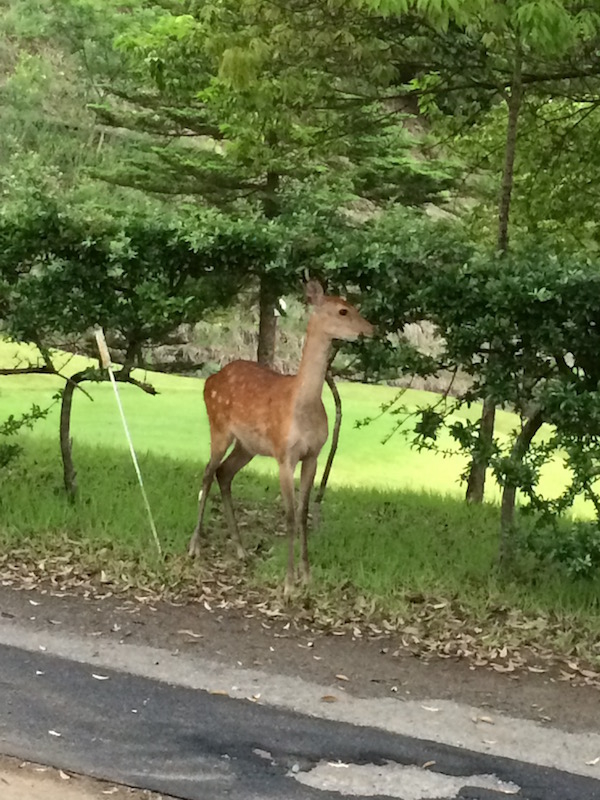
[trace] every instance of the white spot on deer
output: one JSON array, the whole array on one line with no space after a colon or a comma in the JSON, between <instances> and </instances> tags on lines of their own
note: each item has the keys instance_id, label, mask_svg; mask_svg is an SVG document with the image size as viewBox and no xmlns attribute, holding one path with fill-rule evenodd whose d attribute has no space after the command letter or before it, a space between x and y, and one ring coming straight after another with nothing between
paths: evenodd
<instances>
[{"instance_id":1,"label":"white spot on deer","mask_svg":"<svg viewBox=\"0 0 600 800\"><path fill-rule=\"evenodd\" d=\"M216 397L217 393L217 391L216 390L212 390L211 393L211 397L214 398Z\"/></svg>"}]
</instances>

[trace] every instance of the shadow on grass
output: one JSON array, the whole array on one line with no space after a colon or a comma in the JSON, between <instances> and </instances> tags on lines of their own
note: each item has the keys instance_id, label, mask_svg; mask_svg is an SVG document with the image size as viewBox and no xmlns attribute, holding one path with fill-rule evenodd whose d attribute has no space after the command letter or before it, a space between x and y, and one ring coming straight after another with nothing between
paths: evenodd
<instances>
[{"instance_id":1,"label":"shadow on grass","mask_svg":"<svg viewBox=\"0 0 600 800\"><path fill-rule=\"evenodd\" d=\"M600 594L598 581L579 581L523 559L510 581L500 577L496 570L498 511L496 505L468 506L457 498L432 494L335 488L328 491L324 504L320 529L312 532L309 545L314 584L319 590L333 592L347 587L383 607L404 607L427 597L455 603L479 616L492 610L514 607L530 613L570 613L596 616ZM187 564L181 575L188 540L196 520L196 500L203 464L146 454L140 464L167 562L180 564L178 578L158 563L137 481L127 452L78 446L75 453L80 493L75 507L65 501L59 455L51 443L26 438L24 456L3 475L0 499L0 543L4 552L28 550L42 558L75 545L90 570L107 570L113 561L128 562L140 581L146 570L173 580L183 592L185 578L193 574L193 565ZM256 586L277 586L284 573L286 560L283 522L277 480L245 470L235 479L234 492L241 532L253 556L244 568L232 560L229 568ZM214 556L228 559L234 553L224 524L218 490L214 487L207 513L206 566Z\"/></svg>"}]
</instances>

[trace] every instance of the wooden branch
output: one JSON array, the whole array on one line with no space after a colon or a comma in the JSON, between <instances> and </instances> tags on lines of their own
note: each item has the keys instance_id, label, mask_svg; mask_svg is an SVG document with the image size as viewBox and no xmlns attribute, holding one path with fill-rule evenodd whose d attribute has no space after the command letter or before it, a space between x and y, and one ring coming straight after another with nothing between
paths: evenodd
<instances>
[{"instance_id":1,"label":"wooden branch","mask_svg":"<svg viewBox=\"0 0 600 800\"><path fill-rule=\"evenodd\" d=\"M36 366L8 368L0 368L0 375L4 376L32 374L57 374L56 370L46 365L42 366Z\"/></svg>"},{"instance_id":2,"label":"wooden branch","mask_svg":"<svg viewBox=\"0 0 600 800\"><path fill-rule=\"evenodd\" d=\"M452 85L428 89L409 89L396 95L392 95L385 98L386 100L401 99L412 96L427 95L446 95L458 91L469 89L479 89L501 93L505 90L510 88L513 79L511 75L497 79L499 81L479 81L475 79ZM526 73L521 76L521 85L533 85L588 78L600 78L600 62L597 66L584 70L569 70L562 73L544 73L536 74Z\"/></svg>"},{"instance_id":3,"label":"wooden branch","mask_svg":"<svg viewBox=\"0 0 600 800\"><path fill-rule=\"evenodd\" d=\"M65 489L69 502L74 503L77 495L77 473L74 465L72 451L73 441L71 435L71 415L73 394L76 388L82 388L78 385L88 378L89 370L83 370L69 377L62 393L59 426L59 436L62 462L63 466L63 477Z\"/></svg>"},{"instance_id":4,"label":"wooden branch","mask_svg":"<svg viewBox=\"0 0 600 800\"><path fill-rule=\"evenodd\" d=\"M501 567L505 568L513 554L511 535L514 524L516 496L518 487L515 483L507 479L503 489L501 503L500 541L499 552L499 563ZM511 459L521 464L533 439L542 426L544 420L542 408L535 408L515 440L511 452Z\"/></svg>"},{"instance_id":5,"label":"wooden branch","mask_svg":"<svg viewBox=\"0 0 600 800\"><path fill-rule=\"evenodd\" d=\"M90 108L101 122L101 127L108 131L114 131L124 135L144 134L145 133L168 138L191 137L208 137L215 140L222 140L226 138L217 126L194 118L190 116L178 116L176 112L165 108L158 109L164 118L148 117L142 112L120 113L108 108L94 104Z\"/></svg>"},{"instance_id":6,"label":"wooden branch","mask_svg":"<svg viewBox=\"0 0 600 800\"><path fill-rule=\"evenodd\" d=\"M137 370L138 369L169 374L199 371L205 367L206 362L193 362L195 363L176 361L170 362L143 362L136 365Z\"/></svg>"},{"instance_id":7,"label":"wooden branch","mask_svg":"<svg viewBox=\"0 0 600 800\"><path fill-rule=\"evenodd\" d=\"M14 368L0 368L0 376L7 376L35 374L52 375L61 378L68 384L73 384L73 388L79 388L90 400L94 399L79 385L81 381L87 379L79 377L88 371L86 370L73 376L67 376L63 374L55 368L50 360L43 366L16 367Z\"/></svg>"},{"instance_id":8,"label":"wooden branch","mask_svg":"<svg viewBox=\"0 0 600 800\"><path fill-rule=\"evenodd\" d=\"M113 374L117 382L128 383L137 387L149 395L155 396L159 393L151 384L139 380L132 377L129 373L121 375L122 370ZM107 380L107 378L103 378L103 380Z\"/></svg>"},{"instance_id":9,"label":"wooden branch","mask_svg":"<svg viewBox=\"0 0 600 800\"><path fill-rule=\"evenodd\" d=\"M331 445L321 483L315 499L315 503L319 508L323 499L326 488L333 463L337 450L342 418L342 412L341 399L334 380L331 370L328 369L326 375L326 382L334 398L335 410L336 413Z\"/></svg>"}]
</instances>

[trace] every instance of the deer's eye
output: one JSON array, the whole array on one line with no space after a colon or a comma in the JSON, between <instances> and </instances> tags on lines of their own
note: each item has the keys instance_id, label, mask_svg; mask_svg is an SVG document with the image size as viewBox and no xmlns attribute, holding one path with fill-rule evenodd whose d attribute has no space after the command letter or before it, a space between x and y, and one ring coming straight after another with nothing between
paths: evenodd
<instances>
[{"instance_id":1,"label":"deer's eye","mask_svg":"<svg viewBox=\"0 0 600 800\"><path fill-rule=\"evenodd\" d=\"M347 315L348 313L348 309L344 308L340 308L342 309L339 309L339 314L343 316Z\"/></svg>"}]
</instances>

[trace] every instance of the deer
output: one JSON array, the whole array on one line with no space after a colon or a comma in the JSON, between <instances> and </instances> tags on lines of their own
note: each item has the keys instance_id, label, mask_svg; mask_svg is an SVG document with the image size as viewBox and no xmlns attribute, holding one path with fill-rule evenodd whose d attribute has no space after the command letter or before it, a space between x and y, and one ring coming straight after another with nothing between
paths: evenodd
<instances>
[{"instance_id":1,"label":"deer","mask_svg":"<svg viewBox=\"0 0 600 800\"><path fill-rule=\"evenodd\" d=\"M328 419L322 400L322 391L328 367L332 340L354 341L361 336L372 337L375 329L355 307L341 297L326 295L319 281L309 280L305 288L306 301L314 308L309 319L298 372L294 375L285 375L258 363L246 360L234 360L205 381L204 396L210 431L210 457L205 469L199 494L198 520L189 544L189 556L200 557L206 503L215 475L219 485L227 524L239 558L246 556L232 506L231 484L235 475L257 455L274 457L278 463L280 487L284 506L288 541L288 559L283 596L290 597L294 586L294 540L298 531L301 544L301 570L303 583L308 583L310 576L307 537L309 502L317 468L317 458L328 437ZM298 506L296 511L294 476L298 462L302 462ZM232 444L234 448L225 456Z\"/></svg>"}]
</instances>

